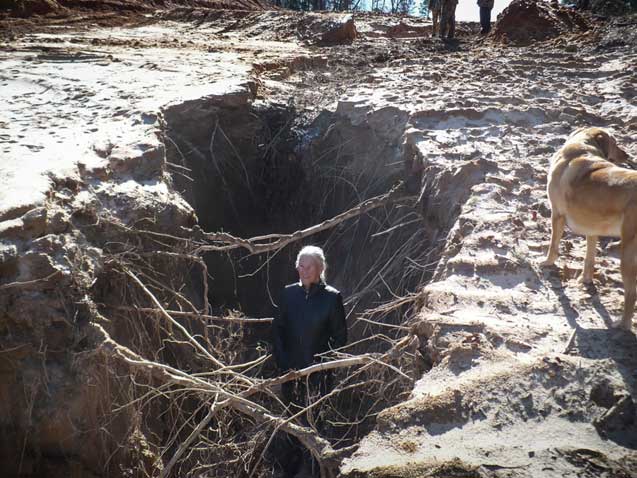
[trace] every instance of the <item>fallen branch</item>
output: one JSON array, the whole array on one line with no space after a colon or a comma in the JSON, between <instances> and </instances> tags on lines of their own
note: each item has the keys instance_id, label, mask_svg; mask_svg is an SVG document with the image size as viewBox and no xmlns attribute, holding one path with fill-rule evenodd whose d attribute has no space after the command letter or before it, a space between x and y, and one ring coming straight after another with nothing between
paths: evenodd
<instances>
[{"instance_id":1,"label":"fallen branch","mask_svg":"<svg viewBox=\"0 0 637 478\"><path fill-rule=\"evenodd\" d=\"M203 233L203 238L208 241L219 243L202 245L196 249L194 253L209 252L223 252L241 248L247 249L252 254L258 254L283 248L289 244L334 227L348 219L358 216L395 200L398 193L402 187L402 181L385 194L367 200L353 208L321 223L288 235L273 234L265 236L259 236L248 239L239 238L227 233Z\"/></svg>"},{"instance_id":2,"label":"fallen branch","mask_svg":"<svg viewBox=\"0 0 637 478\"><path fill-rule=\"evenodd\" d=\"M287 420L273 415L265 408L248 400L241 394L233 394L212 383L197 378L170 366L142 358L129 349L118 344L110 338L102 329L105 338L102 344L106 350L110 350L120 359L134 367L150 371L155 378L172 383L185 385L194 390L208 391L218 397L224 398L223 402L216 402L211 406L207 415L191 434L191 443L198 436L212 418L220 409L229 407L262 423L267 423L295 437L316 457L319 462L331 472L338 464L339 455L331 446L329 442L315 433L312 429L291 423ZM174 464L188 447L181 446L178 450L179 456L173 458L168 462L173 464L164 469L159 477L166 477Z\"/></svg>"},{"instance_id":3,"label":"fallen branch","mask_svg":"<svg viewBox=\"0 0 637 478\"><path fill-rule=\"evenodd\" d=\"M39 279L35 279L30 281L17 282L13 282L1 285L0 286L0 290L4 290L12 288L25 287L29 287L36 284L47 281L51 279L61 273L61 271L56 271L51 274L45 277Z\"/></svg>"},{"instance_id":4,"label":"fallen branch","mask_svg":"<svg viewBox=\"0 0 637 478\"><path fill-rule=\"evenodd\" d=\"M372 354L365 354L357 356L326 362L315 364L300 370L291 370L284 374L275 378L262 381L252 389L249 389L242 393L241 396L249 396L257 392L271 387L307 376L313 373L330 370L377 362L378 358Z\"/></svg>"},{"instance_id":5,"label":"fallen branch","mask_svg":"<svg viewBox=\"0 0 637 478\"><path fill-rule=\"evenodd\" d=\"M366 363L373 361L370 357L364 356L359 357L354 357L310 366L301 370L293 370L279 377L262 382L258 385L237 395L242 398L246 398L266 388L303 377L315 372ZM158 478L164 478L170 475L170 472L177 462L218 412L226 406L231 406L236 405L232 402L227 400L218 404L216 400L210 407L206 415L179 447L175 453L170 459L160 474ZM282 429L285 431L290 431L283 425L290 425L290 419L285 420L268 414L268 420L272 421L276 421L276 429ZM330 448L330 458L337 459L336 452ZM316 440L312 440L312 446L316 447ZM248 409L240 410L247 414ZM325 445L321 443L323 449Z\"/></svg>"},{"instance_id":6,"label":"fallen branch","mask_svg":"<svg viewBox=\"0 0 637 478\"><path fill-rule=\"evenodd\" d=\"M219 411L229 407L296 437L318 460L327 475L331 475L338 464L341 453L334 450L328 441L322 438L309 428L290 423L290 419L286 419L274 416L261 406L246 399L265 389L318 372L357 365L378 362L378 357L369 354L316 364L300 370L293 370L280 377L263 381L236 395L224 390L212 383L193 376L169 366L144 359L128 349L107 338L104 342L117 353L116 354L130 365L142 367L155 372L153 375L161 380L214 394L215 400L204 417L173 455L160 474L160 478L167 478L174 466ZM218 402L219 396L225 399Z\"/></svg>"},{"instance_id":7,"label":"fallen branch","mask_svg":"<svg viewBox=\"0 0 637 478\"><path fill-rule=\"evenodd\" d=\"M164 478L170 475L173 467L198 436L202 433L212 419L216 412L214 406L217 402L215 396L215 401L209 409L207 414L193 430L180 446L160 473L159 478Z\"/></svg>"},{"instance_id":8,"label":"fallen branch","mask_svg":"<svg viewBox=\"0 0 637 478\"><path fill-rule=\"evenodd\" d=\"M165 312L170 315L176 317L181 317L198 318L213 321L231 322L240 323L254 324L271 323L274 319L269 317L263 318L233 317L215 316L193 312L189 312L169 310L164 309ZM114 309L130 312L138 312L154 314L162 314L162 310L157 308L132 307L130 306L115 306Z\"/></svg>"},{"instance_id":9,"label":"fallen branch","mask_svg":"<svg viewBox=\"0 0 637 478\"><path fill-rule=\"evenodd\" d=\"M339 464L338 458L340 455L333 449L328 440L321 437L310 428L305 427L292 423L285 419L264 413L257 408L244 402L236 402L231 405L234 409L259 421L264 423L268 423L276 428L285 432L297 438L310 452L317 460L327 476L333 476Z\"/></svg>"},{"instance_id":10,"label":"fallen branch","mask_svg":"<svg viewBox=\"0 0 637 478\"><path fill-rule=\"evenodd\" d=\"M177 321L170 316L157 299L137 277L137 276L125 268L125 273L144 291L157 308L159 313L167 320L170 326L170 331L172 334L172 326L176 327L188 340L192 345L217 366L221 368L225 368L225 365L209 353L207 349L200 344L197 340L193 338L187 330Z\"/></svg>"}]
</instances>

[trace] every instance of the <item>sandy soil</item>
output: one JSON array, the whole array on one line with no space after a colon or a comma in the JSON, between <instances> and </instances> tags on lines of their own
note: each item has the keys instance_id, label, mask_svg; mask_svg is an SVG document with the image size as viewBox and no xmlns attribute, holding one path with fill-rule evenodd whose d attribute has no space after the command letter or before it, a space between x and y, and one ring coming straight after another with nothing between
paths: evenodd
<instances>
[{"instance_id":1,"label":"sandy soil","mask_svg":"<svg viewBox=\"0 0 637 478\"><path fill-rule=\"evenodd\" d=\"M412 171L422 171L422 196L437 191L422 212L456 218L449 234L438 238L443 251L432 280L418 294L422 309L412 325L420 343L415 353L422 370L409 400L380 414L377 428L342 467L343 476L489 476L506 477L637 476L637 389L637 343L634 334L609 331L609 321L619 315L623 303L616 242L603 241L593 288L584 288L576 282L586 246L581 237L566 235L557 268L539 269L549 236L549 210L545 192L548 159L575 127L590 125L609 126L632 157L637 157L636 51L635 17L590 24L586 31L562 32L546 42L515 48L501 44L501 37L478 38L476 25L460 25L457 41L443 42L429 37L429 22L363 14L354 18L359 36L352 44L320 46L323 31L348 19L341 15L307 15L279 12L223 13L187 8L137 17L125 26L99 27L80 19L75 24L52 18L39 20L37 31L30 31L16 20L8 21L0 57L0 131L0 235L4 282L33 280L41 270L20 262L38 236L56 233L49 219L38 235L29 229L29 212L50 204L53 196L69 193L70 208L81 208L103 192L137 198L129 204L176 204L184 218L188 213L153 158L164 158L162 110L207 98L240 96L258 101L303 101L303 114L313 118L323 109L334 111L347 123L369 127L379 141L394 149L395 159L409 163ZM65 245L50 244L48 268L67 271ZM65 187L70 179L80 182L82 192L74 197ZM113 203L114 214L129 214Z\"/></svg>"},{"instance_id":2,"label":"sandy soil","mask_svg":"<svg viewBox=\"0 0 637 478\"><path fill-rule=\"evenodd\" d=\"M161 107L209 96L230 94L233 90L242 91L253 79L251 74L257 55L262 63L272 58L281 63L302 53L303 49L292 43L267 43L246 41L236 48L228 48L228 40L216 34L217 26L202 27L193 32L190 24L162 21L138 27L116 27L108 29L59 26L54 33L36 33L22 36L9 44L0 55L3 72L0 76L2 101L6 106L0 114L0 147L5 158L1 166L0 217L42 203L50 186L48 175L68 175L80 163L88 169L105 167L105 153L116 146L125 150L156 144L160 128L157 115Z\"/></svg>"},{"instance_id":3,"label":"sandy soil","mask_svg":"<svg viewBox=\"0 0 637 478\"><path fill-rule=\"evenodd\" d=\"M621 314L622 296L616 243L604 241L594 288L586 288L577 282L584 254L582 238L570 235L562 244L562 256L557 267L546 271L539 268L550 232L548 205L544 188L549 157L575 127L589 125L611 126L634 158L637 111L634 97L635 79L630 66L636 59L630 48L605 48L562 40L556 44L514 49L483 45L469 52L430 58L419 64L379 71L367 91L361 87L354 101L358 115L390 106L408 113L404 142L414 147L426 168L440 163L460 175L469 164L482 173L477 181L466 184L468 197L456 224L446 240L445 252L432 281L422 292L423 307L418 325L423 360L435 366L416 383L410 401L381 413L378 430L370 435L343 469L344 476L418 476L442 463L460 460L456 475L447 470L431 476L634 476L637 438L633 408L608 430L605 413L623 396L635 398L637 346L634 335L609 330L610 322ZM601 389L615 397L604 405L594 399ZM423 79L437 73L437 82ZM443 202L428 207L449 207Z\"/></svg>"}]
</instances>

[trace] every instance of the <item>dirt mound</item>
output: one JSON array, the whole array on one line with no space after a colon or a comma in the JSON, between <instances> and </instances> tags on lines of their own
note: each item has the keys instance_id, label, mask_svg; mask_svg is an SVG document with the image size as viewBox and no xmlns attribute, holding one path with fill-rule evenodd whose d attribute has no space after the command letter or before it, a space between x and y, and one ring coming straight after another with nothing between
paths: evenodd
<instances>
[{"instance_id":1,"label":"dirt mound","mask_svg":"<svg viewBox=\"0 0 637 478\"><path fill-rule=\"evenodd\" d=\"M326 44L348 44L354 41L358 35L353 18L348 18L343 21L331 23L326 30L321 36L321 43Z\"/></svg>"},{"instance_id":2,"label":"dirt mound","mask_svg":"<svg viewBox=\"0 0 637 478\"><path fill-rule=\"evenodd\" d=\"M265 0L178 0L174 1L166 0L83 0L9 0L0 4L0 12L6 11L10 16L26 17L56 13L66 9L70 10L109 11L142 11L154 8L162 8L178 6L191 6L212 9L255 10L263 10L271 7Z\"/></svg>"},{"instance_id":3,"label":"dirt mound","mask_svg":"<svg viewBox=\"0 0 637 478\"><path fill-rule=\"evenodd\" d=\"M186 22L195 22L199 24L214 24L221 28L216 31L220 34L233 36L244 35L251 38L266 41L298 41L307 44L327 46L350 44L359 36L358 25L350 14L321 12L317 13L310 13L285 10L281 11L273 9L256 13L248 11L229 12L213 11L209 9L184 7L170 10L163 15L164 19Z\"/></svg>"},{"instance_id":4,"label":"dirt mound","mask_svg":"<svg viewBox=\"0 0 637 478\"><path fill-rule=\"evenodd\" d=\"M431 28L427 26L418 26L410 25L402 21L401 20L398 24L391 27L387 30L387 36L394 38L401 38L416 37L423 36L431 34Z\"/></svg>"},{"instance_id":5,"label":"dirt mound","mask_svg":"<svg viewBox=\"0 0 637 478\"><path fill-rule=\"evenodd\" d=\"M522 45L553 38L568 32L586 32L590 27L589 23L583 16L569 8L552 5L546 2L533 0L514 0L499 16L490 37L494 40L503 43L510 43Z\"/></svg>"},{"instance_id":6,"label":"dirt mound","mask_svg":"<svg viewBox=\"0 0 637 478\"><path fill-rule=\"evenodd\" d=\"M7 10L17 16L27 17L34 15L42 15L57 11L62 8L56 0L9 0L7 3L0 6L0 11Z\"/></svg>"}]
</instances>

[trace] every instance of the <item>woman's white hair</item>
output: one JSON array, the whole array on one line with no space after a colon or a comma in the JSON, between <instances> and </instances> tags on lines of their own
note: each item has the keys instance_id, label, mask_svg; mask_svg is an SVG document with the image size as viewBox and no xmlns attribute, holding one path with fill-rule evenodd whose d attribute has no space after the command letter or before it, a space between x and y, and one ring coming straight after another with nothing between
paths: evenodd
<instances>
[{"instance_id":1,"label":"woman's white hair","mask_svg":"<svg viewBox=\"0 0 637 478\"><path fill-rule=\"evenodd\" d=\"M304 246L297 255L295 265L298 269L301 257L310 257L321 267L322 271L319 277L324 281L326 281L326 274L327 264L324 252L322 248L315 246Z\"/></svg>"}]
</instances>

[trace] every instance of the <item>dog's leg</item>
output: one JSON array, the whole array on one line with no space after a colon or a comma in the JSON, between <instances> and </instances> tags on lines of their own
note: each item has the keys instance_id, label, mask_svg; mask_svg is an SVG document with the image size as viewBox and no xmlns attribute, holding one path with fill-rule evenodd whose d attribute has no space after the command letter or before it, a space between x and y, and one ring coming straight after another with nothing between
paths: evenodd
<instances>
[{"instance_id":1,"label":"dog's leg","mask_svg":"<svg viewBox=\"0 0 637 478\"><path fill-rule=\"evenodd\" d=\"M558 256L559 250L559 243L563 234L565 225L565 216L560 216L555 213L552 213L551 220L552 220L552 224L551 241L547 257L540 265L543 266L549 266L554 264Z\"/></svg>"},{"instance_id":2,"label":"dog's leg","mask_svg":"<svg viewBox=\"0 0 637 478\"><path fill-rule=\"evenodd\" d=\"M622 226L622 235L621 242L622 246L621 257L621 270L624 289L624 307L622 319L614 323L612 327L631 330L632 321L637 293L636 289L637 267L637 231L635 227L637 224L637 211L632 211L631 215L628 210L624 217L624 222Z\"/></svg>"},{"instance_id":3,"label":"dog's leg","mask_svg":"<svg viewBox=\"0 0 637 478\"><path fill-rule=\"evenodd\" d=\"M597 236L586 236L587 244L586 255L585 259L583 272L580 278L579 277L579 282L583 284L590 284L593 282L594 266L596 256Z\"/></svg>"}]
</instances>

